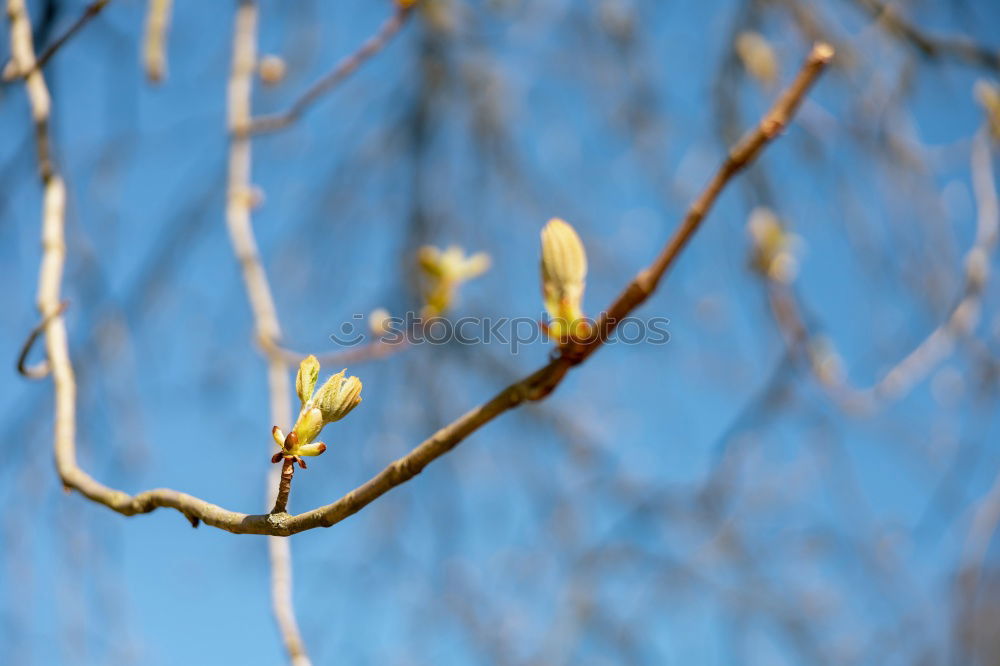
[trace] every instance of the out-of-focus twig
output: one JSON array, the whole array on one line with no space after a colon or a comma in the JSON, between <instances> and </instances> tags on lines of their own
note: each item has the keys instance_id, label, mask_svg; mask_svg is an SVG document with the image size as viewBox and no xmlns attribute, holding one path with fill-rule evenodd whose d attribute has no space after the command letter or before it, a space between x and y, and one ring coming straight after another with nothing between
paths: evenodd
<instances>
[{"instance_id":1,"label":"out-of-focus twig","mask_svg":"<svg viewBox=\"0 0 1000 666\"><path fill-rule=\"evenodd\" d=\"M144 66L148 78L151 82L158 83L162 81L165 75L167 62L166 55L166 41L170 23L173 0L149 0L142 53Z\"/></svg>"},{"instance_id":2,"label":"out-of-focus twig","mask_svg":"<svg viewBox=\"0 0 1000 666\"><path fill-rule=\"evenodd\" d=\"M962 558L962 574L967 592L968 604L972 602L981 574L988 547L1000 524L1000 474L998 474L990 488L975 506L969 531L966 538Z\"/></svg>"},{"instance_id":3,"label":"out-of-focus twig","mask_svg":"<svg viewBox=\"0 0 1000 666\"><path fill-rule=\"evenodd\" d=\"M896 9L880 0L854 0L872 16L881 27L891 34L907 42L924 55L928 57L946 57L962 62L1000 72L1000 49L987 47L963 37L943 37L929 35L903 17Z\"/></svg>"},{"instance_id":4,"label":"out-of-focus twig","mask_svg":"<svg viewBox=\"0 0 1000 666\"><path fill-rule=\"evenodd\" d=\"M273 132L281 129L297 121L307 109L323 95L335 87L361 66L365 62L384 48L404 25L414 6L413 2L397 2L395 11L378 29L375 34L366 41L355 51L342 59L327 73L306 90L286 111L274 114L261 116L252 120L249 131L255 134Z\"/></svg>"},{"instance_id":5,"label":"out-of-focus twig","mask_svg":"<svg viewBox=\"0 0 1000 666\"><path fill-rule=\"evenodd\" d=\"M41 322L30 332L28 337L23 345L17 361L17 371L23 376L30 379L41 379L47 376L50 370L47 360L44 360L32 366L27 366L27 358L37 339L45 330L48 323L53 317L61 315L68 306L68 301L64 301L60 304L59 308L43 318Z\"/></svg>"},{"instance_id":6,"label":"out-of-focus twig","mask_svg":"<svg viewBox=\"0 0 1000 666\"><path fill-rule=\"evenodd\" d=\"M314 355L321 364L325 366L349 365L384 358L410 347L409 342L405 337L397 341L390 341L382 339L377 339L359 346ZM277 355L286 363L290 365L296 365L309 355L282 346L268 339L261 339L260 343L267 354Z\"/></svg>"},{"instance_id":7,"label":"out-of-focus twig","mask_svg":"<svg viewBox=\"0 0 1000 666\"><path fill-rule=\"evenodd\" d=\"M989 265L1000 234L1000 208L994 183L989 133L984 129L977 134L972 146L971 167L977 210L977 228L975 240L965 256L963 289L961 297L941 323L912 350L870 387L858 387L850 385L839 370L839 357L825 344L819 344L806 324L798 298L789 286L772 280L768 281L769 297L776 321L791 346L802 348L814 375L835 401L849 412L870 412L889 401L900 398L951 353L956 339L969 335L979 320L982 295L989 276Z\"/></svg>"},{"instance_id":8,"label":"out-of-focus twig","mask_svg":"<svg viewBox=\"0 0 1000 666\"><path fill-rule=\"evenodd\" d=\"M52 57L80 30L103 10L110 0L93 0L84 10L71 26L39 54L31 70L43 68ZM7 81L26 76L28 72L15 67L12 59L4 69L2 79Z\"/></svg>"},{"instance_id":9,"label":"out-of-focus twig","mask_svg":"<svg viewBox=\"0 0 1000 666\"><path fill-rule=\"evenodd\" d=\"M227 106L230 141L229 152L226 222L234 252L239 262L252 312L258 339L276 342L281 334L279 319L268 279L260 259L251 220L251 140L246 130L251 113L253 75L256 64L258 11L255 0L240 0L237 10L233 41L232 66L227 95ZM290 542L270 536L268 546L271 569L271 593L273 613L292 666L310 666L295 614L292 596L292 563ZM288 365L278 354L268 353L266 357L272 423L288 427L293 419L288 398L291 390ZM276 467L268 476L267 494L274 496L272 514L279 515L286 513L294 467L286 461L280 471Z\"/></svg>"},{"instance_id":10,"label":"out-of-focus twig","mask_svg":"<svg viewBox=\"0 0 1000 666\"><path fill-rule=\"evenodd\" d=\"M356 513L377 498L416 476L431 462L451 450L476 430L500 415L528 401L540 400L552 392L569 371L601 346L623 317L647 299L697 230L727 183L756 158L763 148L779 135L834 55L832 47L821 42L814 46L796 77L758 124L732 149L701 195L697 198L659 256L635 278L600 317L593 337L564 347L562 354L535 372L503 389L493 399L471 410L443 428L362 485L331 504L294 516L286 513L249 515L227 510L187 494L168 489L153 489L132 496L101 484L75 464L75 393L63 322L59 317L49 323L46 338L56 386L57 403L56 456L62 483L90 499L128 516L168 507L230 532L286 536L318 527L328 527ZM248 191L250 146L247 125L254 41L240 38L246 32L255 33L256 7L251 0L241 0L234 51L234 74L230 83L230 174L226 222L245 277L259 339L278 339L279 329L270 290L258 256L250 224ZM269 367L273 414L288 417L277 422L291 422L287 400L289 382L286 363L276 356L270 356ZM53 293L44 303L57 306L63 256L60 251L43 268L43 278L53 283ZM61 214L56 225L61 237Z\"/></svg>"}]
</instances>

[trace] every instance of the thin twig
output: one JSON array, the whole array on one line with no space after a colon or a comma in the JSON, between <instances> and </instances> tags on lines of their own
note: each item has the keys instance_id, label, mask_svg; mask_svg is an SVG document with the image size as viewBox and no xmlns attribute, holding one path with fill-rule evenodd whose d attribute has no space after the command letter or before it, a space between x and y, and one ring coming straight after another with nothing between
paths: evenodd
<instances>
[{"instance_id":1,"label":"thin twig","mask_svg":"<svg viewBox=\"0 0 1000 666\"><path fill-rule=\"evenodd\" d=\"M278 514L251 515L229 511L201 499L170 489L149 490L132 496L99 483L76 464L73 427L75 391L62 320L58 316L49 325L46 337L56 390L56 460L63 485L126 516L145 513L167 506L229 532L286 536L322 526L326 528L350 516L395 487L411 479L432 461L451 450L472 433L503 413L524 403L545 398L561 381L569 370L600 346L617 322L645 299L688 242L726 184L784 129L806 94L833 56L833 48L821 43L814 46L797 77L753 131L734 148L653 264L642 271L599 319L601 335L582 344L582 351L570 350L441 429L365 483L333 503L298 515ZM253 306L259 334L276 332L273 305L253 244L248 212L238 202L245 199L244 185L249 182L249 146L243 132L234 132L231 154L229 225ZM42 278L55 288L43 293L43 313L57 306L63 256L47 249ZM283 361L269 362L272 396L279 385L289 387ZM238 127L246 108L231 106L230 122ZM247 82L234 78L229 91L242 90ZM251 1L243 0L240 12L255 12ZM55 229L61 234L61 216Z\"/></svg>"},{"instance_id":2,"label":"thin twig","mask_svg":"<svg viewBox=\"0 0 1000 666\"><path fill-rule=\"evenodd\" d=\"M295 469L295 463L294 459L286 458L283 462L280 474L280 481L277 492L274 505L271 511L272 514L285 513L286 511L293 477Z\"/></svg>"},{"instance_id":3,"label":"thin twig","mask_svg":"<svg viewBox=\"0 0 1000 666\"><path fill-rule=\"evenodd\" d=\"M409 347L409 341L404 338L397 341L389 341L382 339L377 339L366 344L340 350L322 353L315 355L320 364L333 366L342 365L346 366L384 358L403 350ZM266 339L262 339L260 343L266 354L270 355L274 354L279 356L284 362L290 365L297 365L308 355L288 348Z\"/></svg>"},{"instance_id":4,"label":"thin twig","mask_svg":"<svg viewBox=\"0 0 1000 666\"><path fill-rule=\"evenodd\" d=\"M31 70L23 72L18 68L13 66L13 60L4 68L2 80L7 81L26 76L31 71L43 68L54 55L80 30L103 10L110 0L93 0L69 28L39 54Z\"/></svg>"},{"instance_id":5,"label":"thin twig","mask_svg":"<svg viewBox=\"0 0 1000 666\"><path fill-rule=\"evenodd\" d=\"M961 296L936 328L871 386L858 387L850 384L838 372L830 372L828 360L840 358L834 352L822 349L807 326L798 297L788 286L772 281L768 281L768 294L774 316L790 347L803 349L811 371L833 400L848 412L870 413L892 401L900 399L951 354L956 340L969 335L979 320L983 293L989 278L990 264L1000 236L1000 205L994 183L989 132L984 128L978 132L973 142L970 167L977 206L977 227L976 236L964 259L964 276Z\"/></svg>"},{"instance_id":6,"label":"thin twig","mask_svg":"<svg viewBox=\"0 0 1000 666\"><path fill-rule=\"evenodd\" d=\"M1000 72L1000 49L987 47L965 38L932 36L927 34L901 16L896 9L879 0L854 0L871 15L876 22L888 32L909 43L926 57L948 57L962 62Z\"/></svg>"},{"instance_id":7,"label":"thin twig","mask_svg":"<svg viewBox=\"0 0 1000 666\"><path fill-rule=\"evenodd\" d=\"M47 376L50 370L48 361L44 360L32 366L27 366L27 358L37 339L45 330L49 322L54 317L62 314L68 306L68 301L63 301L57 310L44 317L39 324L34 327L23 345L17 361L17 371L23 376L30 379L41 379Z\"/></svg>"},{"instance_id":8,"label":"thin twig","mask_svg":"<svg viewBox=\"0 0 1000 666\"><path fill-rule=\"evenodd\" d=\"M382 50L404 25L413 8L412 4L397 4L395 11L378 29L375 34L363 43L357 50L340 60L331 71L324 75L310 87L284 112L261 116L252 120L249 131L253 134L257 134L277 131L297 121L307 109L323 95L332 89L349 76L365 62Z\"/></svg>"}]
</instances>

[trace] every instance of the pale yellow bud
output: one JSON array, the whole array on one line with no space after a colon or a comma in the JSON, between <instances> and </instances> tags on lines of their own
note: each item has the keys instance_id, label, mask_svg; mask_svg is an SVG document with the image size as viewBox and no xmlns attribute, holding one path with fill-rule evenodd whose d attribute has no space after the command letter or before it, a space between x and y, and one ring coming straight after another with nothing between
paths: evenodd
<instances>
[{"instance_id":1,"label":"pale yellow bud","mask_svg":"<svg viewBox=\"0 0 1000 666\"><path fill-rule=\"evenodd\" d=\"M572 226L558 218L552 218L541 231L542 254L541 263L542 282L545 305L553 322L549 329L555 337L561 338L570 333L581 333L577 330L577 322L582 319L582 304L587 268L587 258L582 242Z\"/></svg>"},{"instance_id":2,"label":"pale yellow bud","mask_svg":"<svg viewBox=\"0 0 1000 666\"><path fill-rule=\"evenodd\" d=\"M737 38L735 45L736 51L748 73L763 86L770 87L778 80L778 59L770 43L759 33L749 31L741 33Z\"/></svg>"},{"instance_id":3,"label":"pale yellow bud","mask_svg":"<svg viewBox=\"0 0 1000 666\"><path fill-rule=\"evenodd\" d=\"M752 264L754 269L774 281L787 284L795 280L798 272L798 262L794 252L800 244L800 239L785 230L776 214L768 208L758 207L753 210L748 220L747 227L752 243Z\"/></svg>"},{"instance_id":4,"label":"pale yellow bud","mask_svg":"<svg viewBox=\"0 0 1000 666\"><path fill-rule=\"evenodd\" d=\"M318 360L314 355L308 355L300 364L296 379L296 391L302 405L305 405L312 397L318 378L320 367Z\"/></svg>"},{"instance_id":5,"label":"pale yellow bud","mask_svg":"<svg viewBox=\"0 0 1000 666\"><path fill-rule=\"evenodd\" d=\"M440 276L443 270L441 259L441 251L436 247L428 245L421 247L418 251L418 262L423 271L429 275Z\"/></svg>"},{"instance_id":6,"label":"pale yellow bud","mask_svg":"<svg viewBox=\"0 0 1000 666\"><path fill-rule=\"evenodd\" d=\"M343 418L362 401L360 395L362 388L362 382L355 376L345 377L346 369L330 377L316 393L315 404L322 413L322 420L326 423L338 421Z\"/></svg>"},{"instance_id":7,"label":"pale yellow bud","mask_svg":"<svg viewBox=\"0 0 1000 666\"><path fill-rule=\"evenodd\" d=\"M432 246L422 246L418 252L418 263L424 275L424 297L426 305L424 309L425 316L436 316L446 311L453 304L458 287L462 283L480 275L490 267L490 256L482 252L466 257L463 249L457 246L450 246L444 251Z\"/></svg>"},{"instance_id":8,"label":"pale yellow bud","mask_svg":"<svg viewBox=\"0 0 1000 666\"><path fill-rule=\"evenodd\" d=\"M388 310L384 308L377 308L368 314L368 320L370 332L376 337L380 337L389 332L389 327L391 323L391 316Z\"/></svg>"},{"instance_id":9,"label":"pale yellow bud","mask_svg":"<svg viewBox=\"0 0 1000 666\"><path fill-rule=\"evenodd\" d=\"M284 79L286 72L286 66L285 62L281 57L274 55L267 55L260 59L258 67L258 71L262 82L267 85L276 85Z\"/></svg>"},{"instance_id":10,"label":"pale yellow bud","mask_svg":"<svg viewBox=\"0 0 1000 666\"><path fill-rule=\"evenodd\" d=\"M979 104L982 106L986 114L987 122L994 139L1000 140L1000 86L993 82L985 80L979 80L975 83L974 90L974 95Z\"/></svg>"}]
</instances>

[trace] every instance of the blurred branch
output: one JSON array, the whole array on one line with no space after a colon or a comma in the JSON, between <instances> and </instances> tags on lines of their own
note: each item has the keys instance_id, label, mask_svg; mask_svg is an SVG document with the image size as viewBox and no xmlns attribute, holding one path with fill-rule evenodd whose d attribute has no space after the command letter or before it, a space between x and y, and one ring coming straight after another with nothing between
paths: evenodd
<instances>
[{"instance_id":1,"label":"blurred branch","mask_svg":"<svg viewBox=\"0 0 1000 666\"><path fill-rule=\"evenodd\" d=\"M814 376L838 404L847 411L870 412L885 402L898 399L907 393L939 363L951 353L956 339L970 334L979 320L982 296L989 277L989 266L1000 232L1000 208L994 183L989 132L985 128L977 134L972 146L971 167L977 210L977 229L974 243L965 256L962 296L941 323L908 354L899 361L872 386L859 388L849 384L839 370L839 355L818 343L806 324L798 298L790 286L768 279L768 293L775 319L791 347L802 347Z\"/></svg>"},{"instance_id":2,"label":"blurred branch","mask_svg":"<svg viewBox=\"0 0 1000 666\"><path fill-rule=\"evenodd\" d=\"M333 503L295 516L286 513L253 515L232 512L195 497L169 489L155 489L132 496L99 483L78 466L75 459L75 386L62 317L55 317L48 325L46 338L56 391L56 454L58 471L65 487L75 489L89 499L126 515L144 514L162 506L176 509L189 517L232 532L285 536L341 521L395 487L414 477L432 461L451 450L476 430L503 413L528 401L540 400L553 391L571 369L600 347L621 319L647 299L694 234L728 182L755 159L762 149L779 135L834 54L832 47L821 43L814 46L799 73L758 124L731 151L656 260L639 274L600 317L593 338L572 342L547 365L501 391L495 397L440 430L364 484ZM241 264L259 339L277 340L280 330L269 286L260 261L249 218L250 141L248 131L250 88L255 48L256 8L251 0L241 0L237 21L232 78L229 87L229 122L231 133L227 222L234 249ZM44 314L57 307L64 254L62 247L62 210L60 197L45 225L45 231L57 234L59 243L45 242L40 303ZM289 384L286 363L276 354L268 357L273 414L278 422L290 422L287 399ZM22 21L12 21L13 42L24 41L27 28L27 47L20 46L22 62L33 63L29 29L23 15L23 0L9 0L12 6L21 8ZM43 79L37 72L28 77L27 84L46 93Z\"/></svg>"},{"instance_id":3,"label":"blurred branch","mask_svg":"<svg viewBox=\"0 0 1000 666\"><path fill-rule=\"evenodd\" d=\"M365 62L382 50L404 25L415 3L397 0L395 12L378 28L375 34L366 41L355 51L338 62L331 71L324 75L309 88L284 112L257 117L252 120L249 131L254 134L273 132L288 126L298 120L306 110L324 94L332 89L349 76Z\"/></svg>"},{"instance_id":4,"label":"blurred branch","mask_svg":"<svg viewBox=\"0 0 1000 666\"><path fill-rule=\"evenodd\" d=\"M148 79L152 82L157 83L161 82L165 76L166 66L166 42L170 21L173 0L149 0L148 11L143 46L143 62Z\"/></svg>"},{"instance_id":5,"label":"blurred branch","mask_svg":"<svg viewBox=\"0 0 1000 666\"><path fill-rule=\"evenodd\" d=\"M389 342L383 339L378 339L363 345L314 355L321 365L347 365L384 358L409 347L406 337L397 342ZM297 365L309 355L282 346L269 339L261 338L259 343L267 355L278 355L287 365Z\"/></svg>"},{"instance_id":6,"label":"blurred branch","mask_svg":"<svg viewBox=\"0 0 1000 666\"><path fill-rule=\"evenodd\" d=\"M31 71L43 68L59 49L92 19L100 13L110 0L95 0L86 7L82 13L66 31L58 37L45 49L38 56L30 71L24 71L14 66L14 60L10 61L4 69L2 79L8 81L26 76Z\"/></svg>"},{"instance_id":7,"label":"blurred branch","mask_svg":"<svg viewBox=\"0 0 1000 666\"><path fill-rule=\"evenodd\" d=\"M232 67L227 96L227 117L230 133L226 219L233 250L240 264L258 340L278 340L281 335L279 319L267 275L261 262L251 221L252 194L251 189L251 142L246 130L251 115L253 74L256 65L258 10L255 0L240 0L237 10L233 41ZM269 540L272 609L292 666L310 666L311 662L305 650L292 601L291 543L272 536ZM290 425L293 420L288 398L291 390L288 365L279 355L268 353L266 357L272 423ZM268 494L274 494L273 514L286 514L294 465L286 460L280 471L274 467L268 475Z\"/></svg>"},{"instance_id":8,"label":"blurred branch","mask_svg":"<svg viewBox=\"0 0 1000 666\"><path fill-rule=\"evenodd\" d=\"M944 57L1000 72L1000 49L990 48L963 37L942 37L929 35L907 20L894 8L879 0L855 0L855 2L868 12L879 25L889 33L910 44L927 58Z\"/></svg>"}]
</instances>

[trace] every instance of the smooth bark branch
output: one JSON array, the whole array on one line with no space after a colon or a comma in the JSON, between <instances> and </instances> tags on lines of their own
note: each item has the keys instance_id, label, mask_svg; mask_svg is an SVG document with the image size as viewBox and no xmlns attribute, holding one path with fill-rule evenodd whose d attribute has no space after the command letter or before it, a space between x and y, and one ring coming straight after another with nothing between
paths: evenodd
<instances>
[{"instance_id":1,"label":"smooth bark branch","mask_svg":"<svg viewBox=\"0 0 1000 666\"><path fill-rule=\"evenodd\" d=\"M227 92L227 109L230 141L229 152L226 222L234 252L239 262L252 312L258 340L277 341L281 334L280 322L267 275L260 259L251 219L251 189L252 155L250 137L246 131L251 116L253 76L257 64L258 8L255 0L239 0L234 29L231 72ZM292 666L311 666L294 611L291 546L288 541L271 535L268 546L271 575L271 597L273 614ZM273 424L291 425L289 367L280 356L269 352L266 356L271 418ZM267 476L267 496L273 499L272 515L286 513L294 467L286 461L280 471L275 466Z\"/></svg>"},{"instance_id":2,"label":"smooth bark branch","mask_svg":"<svg viewBox=\"0 0 1000 666\"><path fill-rule=\"evenodd\" d=\"M309 88L284 112L261 116L253 120L250 126L250 132L254 134L273 132L284 128L298 120L306 110L324 94L335 87L354 72L366 61L381 51L403 26L412 11L413 5L397 5L395 12L382 24L373 36L366 41L354 52L340 60L332 69Z\"/></svg>"},{"instance_id":3,"label":"smooth bark branch","mask_svg":"<svg viewBox=\"0 0 1000 666\"><path fill-rule=\"evenodd\" d=\"M599 336L575 345L537 371L499 392L495 397L440 430L364 484L332 503L295 516L286 513L249 515L230 511L187 494L168 489L149 490L133 496L99 483L77 466L75 456L75 386L62 317L54 317L47 326L46 341L56 392L56 455L58 472L67 488L75 489L89 499L128 516L168 506L212 526L236 533L286 536L318 527L328 527L351 515L395 487L411 479L435 459L451 450L473 432L503 413L523 403L544 398L562 381L568 371L600 346L618 321L646 299L693 235L727 183L779 134L833 56L833 48L821 43L814 46L799 74L755 129L736 145L656 260L637 276L600 318ZM230 85L230 124L233 131L230 161L230 186L227 216L231 236L243 270L261 339L278 340L277 321L250 227L246 189L249 182L249 146L245 130L249 106L233 104L234 98L249 94L249 80L235 72ZM59 306L59 285L63 266L61 195L60 188L46 193L43 264L39 304L44 316ZM273 410L288 409L288 378L284 361L272 356L269 363ZM241 20L255 20L257 10L246 0L240 4ZM17 30L12 21L12 34L23 41L25 29ZM11 6L23 8L23 0L8 0ZM281 400L276 399L280 385L286 389ZM26 52L31 54L30 40Z\"/></svg>"}]
</instances>

